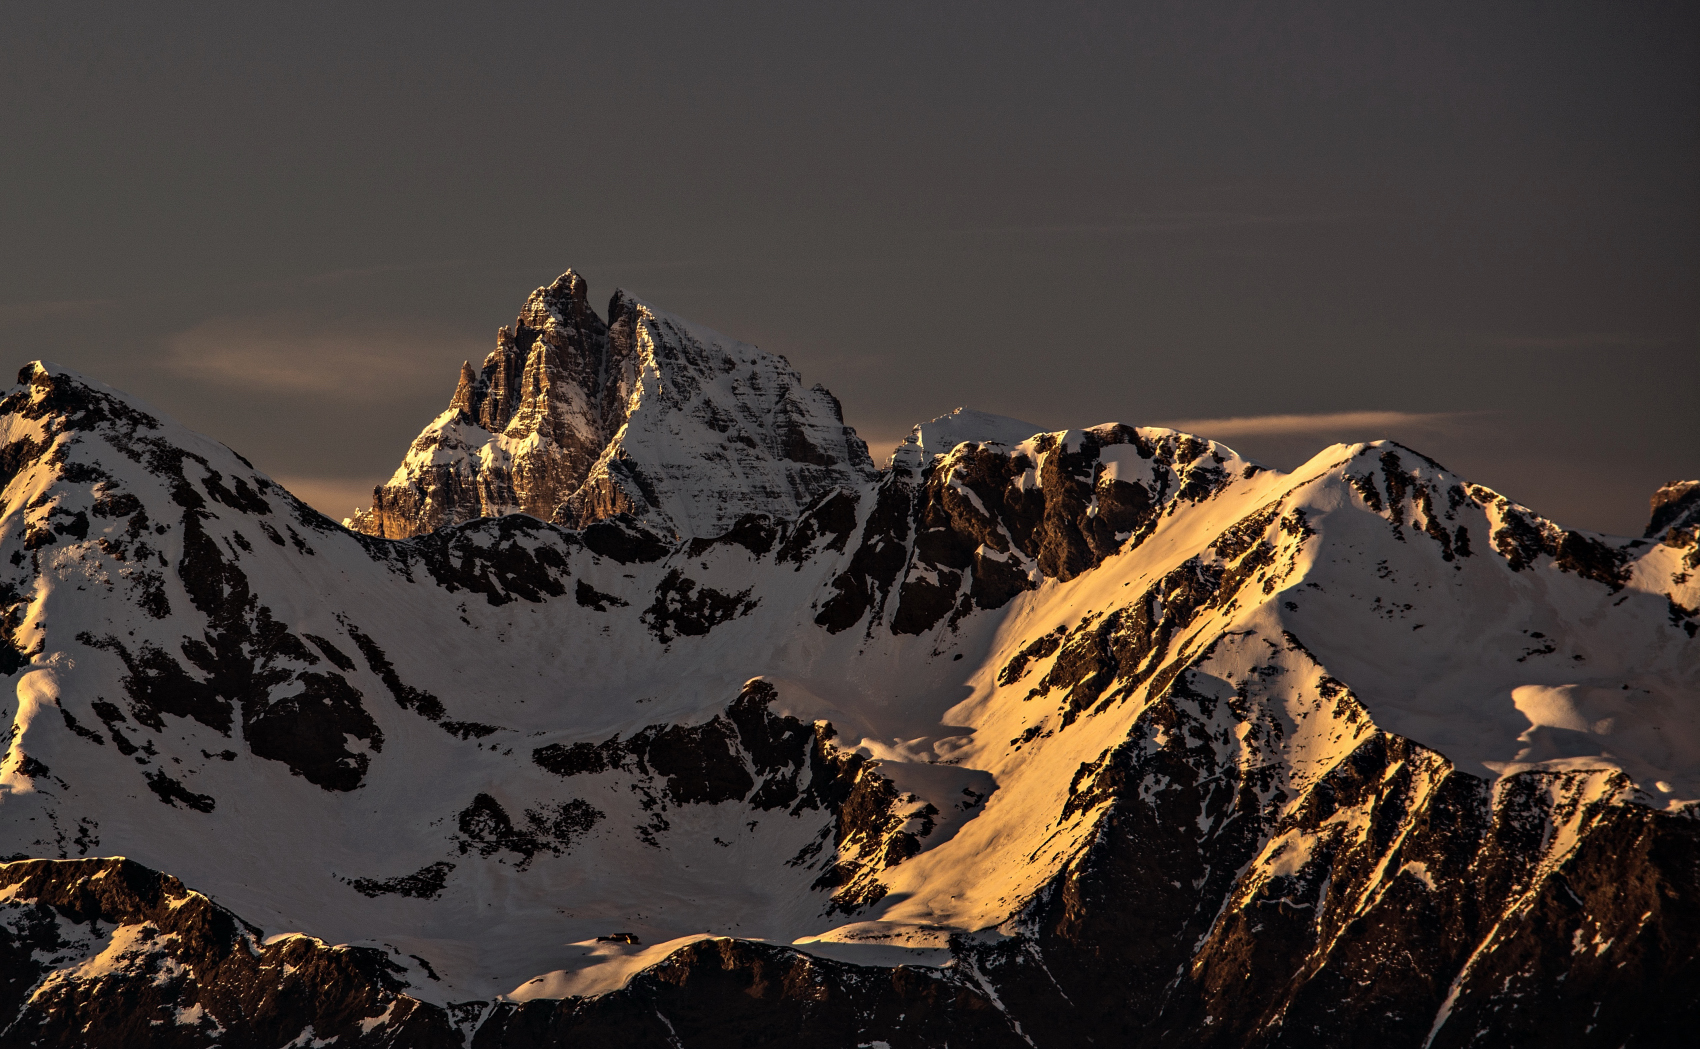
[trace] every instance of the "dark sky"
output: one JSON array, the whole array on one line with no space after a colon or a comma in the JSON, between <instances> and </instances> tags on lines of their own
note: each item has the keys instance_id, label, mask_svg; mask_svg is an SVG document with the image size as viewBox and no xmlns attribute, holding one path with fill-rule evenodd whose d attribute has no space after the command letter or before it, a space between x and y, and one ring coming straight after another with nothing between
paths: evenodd
<instances>
[{"instance_id":1,"label":"dark sky","mask_svg":"<svg viewBox=\"0 0 1700 1049\"><path fill-rule=\"evenodd\" d=\"M1053 426L1215 420L1200 430L1284 468L1333 441L1393 436L1568 525L1639 534L1651 489L1674 477L1700 477L1700 4L1666 3L830 3L396 4L63 4L7 7L0 43L0 343L13 365L45 357L104 380L221 439L337 516L395 466L412 436L447 403L462 358L481 359L529 291L571 265L586 275L599 306L616 287L790 358L808 380L826 383L870 442L889 444L912 423L964 404Z\"/></svg>"}]
</instances>

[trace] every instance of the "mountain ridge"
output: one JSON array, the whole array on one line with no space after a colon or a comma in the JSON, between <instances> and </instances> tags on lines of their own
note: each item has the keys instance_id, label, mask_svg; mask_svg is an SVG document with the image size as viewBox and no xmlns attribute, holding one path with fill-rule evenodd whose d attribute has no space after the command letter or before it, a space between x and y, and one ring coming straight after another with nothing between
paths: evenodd
<instances>
[{"instance_id":1,"label":"mountain ridge","mask_svg":"<svg viewBox=\"0 0 1700 1049\"><path fill-rule=\"evenodd\" d=\"M782 1022L823 1044L1079 1044L1088 1037L1138 1044L1466 1044L1485 1023L1511 1043L1666 1044L1692 1022L1700 907L1693 505L1681 483L1656 494L1646 539L1567 530L1391 442L1329 448L1292 474L1270 470L1191 434L1119 425L948 442L963 413L922 425L881 474L819 488L790 515L744 510L714 534L680 533L679 518L616 512L573 527L520 515L474 518L400 541L338 528L227 450L62 369L30 365L0 404L0 557L14 729L0 773L0 818L13 856L0 915L15 1031L78 1045L73 1018L100 994L147 987L133 1015L99 1014L101 1040L155 1039L144 1013L190 1044L271 1044L237 985L296 988L280 1016L342 1044L521 1045L549 1036L731 1045ZM167 932L150 898L188 898L147 870L170 872L248 922L372 950L341 975L202 977L243 933ZM463 414L508 386L468 379ZM89 897L88 886L120 876L140 895Z\"/></svg>"}]
</instances>

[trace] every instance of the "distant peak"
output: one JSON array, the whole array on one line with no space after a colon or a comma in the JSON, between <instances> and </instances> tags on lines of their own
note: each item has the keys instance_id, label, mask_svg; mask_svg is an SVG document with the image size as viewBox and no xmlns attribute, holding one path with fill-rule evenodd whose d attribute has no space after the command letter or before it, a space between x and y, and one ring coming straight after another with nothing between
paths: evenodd
<instances>
[{"instance_id":1,"label":"distant peak","mask_svg":"<svg viewBox=\"0 0 1700 1049\"><path fill-rule=\"evenodd\" d=\"M901 444L893 452L887 466L918 469L934 456L948 453L959 444L970 441L1009 444L1018 443L1042 431L1043 427L1021 420L964 407L958 407L950 412L915 426Z\"/></svg>"},{"instance_id":2,"label":"distant peak","mask_svg":"<svg viewBox=\"0 0 1700 1049\"><path fill-rule=\"evenodd\" d=\"M372 509L353 524L362 532L396 538L475 518L520 512L573 525L627 512L694 536L718 534L747 512L790 517L826 489L855 486L878 476L864 444L843 421L841 405L821 385L809 389L784 359L660 310L621 289L613 292L605 324L589 306L587 282L571 268L529 294L515 323L498 331L495 348L478 367L463 362L448 412L426 427L389 483L375 491Z\"/></svg>"}]
</instances>

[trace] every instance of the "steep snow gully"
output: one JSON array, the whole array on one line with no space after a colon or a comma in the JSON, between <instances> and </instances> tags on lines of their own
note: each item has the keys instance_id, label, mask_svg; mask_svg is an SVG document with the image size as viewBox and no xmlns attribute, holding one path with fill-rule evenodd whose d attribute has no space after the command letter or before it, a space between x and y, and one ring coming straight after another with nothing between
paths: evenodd
<instances>
[{"instance_id":1,"label":"steep snow gully","mask_svg":"<svg viewBox=\"0 0 1700 1049\"><path fill-rule=\"evenodd\" d=\"M1200 436L1114 423L1056 433L966 409L924 424L878 469L826 390L806 387L787 362L616 293L604 322L573 272L533 295L365 511L341 526L316 513L234 453L93 380L32 363L0 403L0 652L10 727L0 785L0 1045L339 1046L1241 1046L1688 1045L1700 1018L1700 483L1678 481L1656 493L1646 536L1624 539L1565 529L1393 442L1329 447L1291 474L1268 469Z\"/></svg>"}]
</instances>

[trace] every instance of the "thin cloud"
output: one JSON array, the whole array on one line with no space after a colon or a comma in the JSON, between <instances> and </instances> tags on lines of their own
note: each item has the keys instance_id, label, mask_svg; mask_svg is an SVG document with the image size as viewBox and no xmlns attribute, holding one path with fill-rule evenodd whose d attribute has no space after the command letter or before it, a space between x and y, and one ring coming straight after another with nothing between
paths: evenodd
<instances>
[{"instance_id":1,"label":"thin cloud","mask_svg":"<svg viewBox=\"0 0 1700 1049\"><path fill-rule=\"evenodd\" d=\"M1285 414L1172 420L1159 423L1160 426L1213 438L1225 438L1257 436L1308 435L1344 432L1378 436L1397 429L1434 428L1454 422L1467 413L1418 413L1394 411L1351 411L1345 412L1310 414Z\"/></svg>"},{"instance_id":2,"label":"thin cloud","mask_svg":"<svg viewBox=\"0 0 1700 1049\"><path fill-rule=\"evenodd\" d=\"M289 318L217 318L167 338L166 367L181 375L220 386L259 393L310 394L350 401L397 400L440 389L446 395L456 376L448 372L450 358L481 359L483 354L469 342L440 331L422 328L328 329Z\"/></svg>"}]
</instances>

